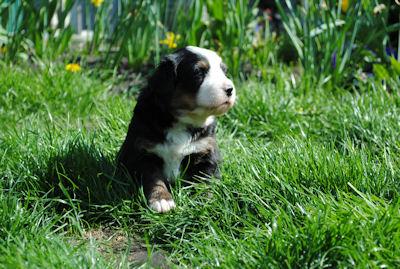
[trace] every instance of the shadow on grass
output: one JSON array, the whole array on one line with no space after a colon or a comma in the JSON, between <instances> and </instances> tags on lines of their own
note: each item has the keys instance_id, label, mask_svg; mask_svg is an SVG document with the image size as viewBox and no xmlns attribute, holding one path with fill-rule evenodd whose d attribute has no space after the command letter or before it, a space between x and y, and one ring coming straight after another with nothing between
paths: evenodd
<instances>
[{"instance_id":1,"label":"shadow on grass","mask_svg":"<svg viewBox=\"0 0 400 269\"><path fill-rule=\"evenodd\" d=\"M115 156L105 156L94 143L90 143L80 140L70 142L55 154L49 158L45 169L41 171L40 176L41 180L39 184L41 191L47 193L47 198L53 199L59 202L56 209L59 211L68 210L74 207L79 209L86 221L93 222L99 222L111 218L114 211L120 210L127 204L132 207L136 191L136 187L132 180L121 172L117 171L115 161ZM131 212L132 208L126 210Z\"/></svg>"},{"instance_id":2,"label":"shadow on grass","mask_svg":"<svg viewBox=\"0 0 400 269\"><path fill-rule=\"evenodd\" d=\"M132 179L116 169L115 156L108 156L103 154L98 146L93 142L89 142L79 138L71 141L57 150L47 161L42 169L38 169L36 174L39 181L37 186L40 193L46 193L45 199L50 199L55 210L60 213L73 210L81 218L90 225L82 238L77 236L77 240L95 240L99 245L98 250L103 254L111 250L118 259L124 257L131 263L137 265L147 264L157 268L170 268L163 252L156 251L149 254L148 250L140 236L134 236L121 230L125 224L141 223L139 205L142 201L137 194L137 189Z\"/></svg>"}]
</instances>

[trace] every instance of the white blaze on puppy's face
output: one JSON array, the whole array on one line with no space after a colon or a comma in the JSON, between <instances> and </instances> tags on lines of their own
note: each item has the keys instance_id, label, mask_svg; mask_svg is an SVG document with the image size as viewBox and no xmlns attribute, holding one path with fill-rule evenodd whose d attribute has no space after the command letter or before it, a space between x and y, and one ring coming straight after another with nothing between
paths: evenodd
<instances>
[{"instance_id":1,"label":"white blaze on puppy's face","mask_svg":"<svg viewBox=\"0 0 400 269\"><path fill-rule=\"evenodd\" d=\"M209 68L199 89L196 97L196 101L198 106L207 110L212 115L221 115L228 111L234 104L236 97L235 87L232 81L227 78L221 66L222 62L221 58L214 52L206 49L190 46L186 49L206 59L209 64Z\"/></svg>"}]
</instances>

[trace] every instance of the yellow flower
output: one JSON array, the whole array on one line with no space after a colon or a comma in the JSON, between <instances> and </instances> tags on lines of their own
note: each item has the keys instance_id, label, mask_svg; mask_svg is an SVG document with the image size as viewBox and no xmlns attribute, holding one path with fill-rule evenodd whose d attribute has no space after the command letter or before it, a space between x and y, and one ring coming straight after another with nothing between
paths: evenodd
<instances>
[{"instance_id":1,"label":"yellow flower","mask_svg":"<svg viewBox=\"0 0 400 269\"><path fill-rule=\"evenodd\" d=\"M177 46L176 40L177 42L180 38L180 35L174 35L176 34L172 32L168 32L166 33L166 37L165 39L160 41L160 44L164 44L168 46L170 48L176 48Z\"/></svg>"},{"instance_id":2,"label":"yellow flower","mask_svg":"<svg viewBox=\"0 0 400 269\"><path fill-rule=\"evenodd\" d=\"M81 70L81 66L77 63L69 63L71 64L67 64L65 68L67 70L65 71L74 72L79 72Z\"/></svg>"},{"instance_id":3,"label":"yellow flower","mask_svg":"<svg viewBox=\"0 0 400 269\"><path fill-rule=\"evenodd\" d=\"M341 8L342 12L346 13L348 9L349 5L349 0L342 0Z\"/></svg>"},{"instance_id":4,"label":"yellow flower","mask_svg":"<svg viewBox=\"0 0 400 269\"><path fill-rule=\"evenodd\" d=\"M98 7L105 1L103 0L91 0L92 4L96 7Z\"/></svg>"},{"instance_id":5,"label":"yellow flower","mask_svg":"<svg viewBox=\"0 0 400 269\"><path fill-rule=\"evenodd\" d=\"M0 54L5 54L7 51L7 47L3 44L4 45L0 46Z\"/></svg>"}]
</instances>

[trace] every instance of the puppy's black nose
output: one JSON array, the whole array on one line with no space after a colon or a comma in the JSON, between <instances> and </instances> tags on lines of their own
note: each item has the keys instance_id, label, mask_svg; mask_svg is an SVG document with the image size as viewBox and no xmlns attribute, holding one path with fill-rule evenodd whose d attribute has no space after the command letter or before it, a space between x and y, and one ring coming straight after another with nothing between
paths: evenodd
<instances>
[{"instance_id":1,"label":"puppy's black nose","mask_svg":"<svg viewBox=\"0 0 400 269\"><path fill-rule=\"evenodd\" d=\"M228 97L230 97L232 94L233 88L228 88L226 89L225 90L225 91Z\"/></svg>"}]
</instances>

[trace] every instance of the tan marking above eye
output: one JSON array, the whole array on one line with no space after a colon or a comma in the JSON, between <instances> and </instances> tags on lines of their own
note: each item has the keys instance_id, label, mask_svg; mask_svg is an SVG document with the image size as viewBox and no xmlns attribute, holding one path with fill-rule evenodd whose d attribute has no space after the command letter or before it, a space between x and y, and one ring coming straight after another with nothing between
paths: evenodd
<instances>
[{"instance_id":1,"label":"tan marking above eye","mask_svg":"<svg viewBox=\"0 0 400 269\"><path fill-rule=\"evenodd\" d=\"M208 70L210 66L209 67L209 63L204 60L200 60L197 64L198 67L203 70Z\"/></svg>"}]
</instances>

